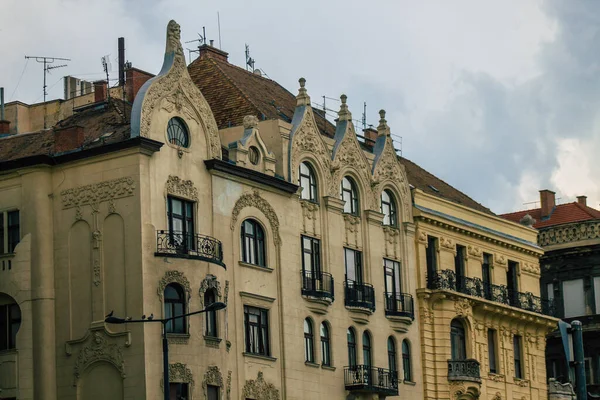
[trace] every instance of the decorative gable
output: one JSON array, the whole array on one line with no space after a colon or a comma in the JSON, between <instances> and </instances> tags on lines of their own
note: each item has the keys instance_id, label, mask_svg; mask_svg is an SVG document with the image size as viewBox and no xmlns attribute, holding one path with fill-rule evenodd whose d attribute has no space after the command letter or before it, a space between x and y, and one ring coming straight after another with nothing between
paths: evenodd
<instances>
[{"instance_id":1,"label":"decorative gable","mask_svg":"<svg viewBox=\"0 0 600 400\"><path fill-rule=\"evenodd\" d=\"M131 137L141 136L168 143L166 134L168 121L173 117L181 118L189 128L190 141L190 148L197 154L202 154L199 150L202 146L206 148L205 155L208 159L221 158L221 145L216 123L210 107L200 91L190 78L180 40L180 26L173 19L167 25L167 37L165 54L162 68L159 74L145 83L137 94L133 104L131 122Z\"/></svg>"},{"instance_id":2,"label":"decorative gable","mask_svg":"<svg viewBox=\"0 0 600 400\"><path fill-rule=\"evenodd\" d=\"M385 110L380 110L380 119L378 129L378 135L373 150L375 157L372 168L373 178L373 194L375 203L379 202L379 196L384 186L389 183L394 184L399 190L401 196L400 200L403 213L403 220L408 221L412 220L412 205L408 180L404 166L400 164L395 151L390 129L385 118Z\"/></svg>"},{"instance_id":3,"label":"decorative gable","mask_svg":"<svg viewBox=\"0 0 600 400\"><path fill-rule=\"evenodd\" d=\"M258 123L258 118L249 114L243 119L244 131L242 138L235 142L229 144L229 158L238 165L247 168L252 169L271 176L275 176L275 164L276 160L274 154L270 152L261 137L257 127Z\"/></svg>"}]
</instances>

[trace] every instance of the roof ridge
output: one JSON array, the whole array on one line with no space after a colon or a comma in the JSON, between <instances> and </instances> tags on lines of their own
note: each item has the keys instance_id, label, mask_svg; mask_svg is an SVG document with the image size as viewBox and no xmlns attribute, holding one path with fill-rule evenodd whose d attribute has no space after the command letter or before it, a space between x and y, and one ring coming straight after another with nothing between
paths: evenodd
<instances>
[{"instance_id":1,"label":"roof ridge","mask_svg":"<svg viewBox=\"0 0 600 400\"><path fill-rule=\"evenodd\" d=\"M541 210L541 208L535 208L531 209L527 209L521 210L505 213L499 214L501 216L506 216L513 215L525 212L529 213L530 212L538 210Z\"/></svg>"},{"instance_id":2,"label":"roof ridge","mask_svg":"<svg viewBox=\"0 0 600 400\"><path fill-rule=\"evenodd\" d=\"M594 215L594 213L596 213L600 214L600 211L586 205L583 205L576 201L571 204L574 204L583 211L587 213L590 216L596 218L598 218L598 215Z\"/></svg>"}]
</instances>

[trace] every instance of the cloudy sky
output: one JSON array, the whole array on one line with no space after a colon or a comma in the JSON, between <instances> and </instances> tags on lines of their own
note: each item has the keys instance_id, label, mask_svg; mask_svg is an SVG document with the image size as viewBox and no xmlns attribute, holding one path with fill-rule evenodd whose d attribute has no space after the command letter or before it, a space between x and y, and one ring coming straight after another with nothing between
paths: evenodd
<instances>
[{"instance_id":1,"label":"cloudy sky","mask_svg":"<svg viewBox=\"0 0 600 400\"><path fill-rule=\"evenodd\" d=\"M6 101L38 102L42 99L42 67L33 60L26 63L25 54L72 58L67 67L55 70L48 78L50 98L62 97L62 76L71 75L90 80L102 79L101 57L109 54L113 61L112 77L116 77L117 37L126 37L126 57L136 67L156 73L161 67L166 23L172 18L181 24L183 41L194 40L205 25L208 37L218 45L217 12L221 15L221 48L230 53L229 62L244 66L244 43L248 43L257 66L295 94L299 77L306 77L308 90L314 102L322 102L322 95L334 98L347 93L354 117L360 120L364 101L367 105L367 123L377 125L377 110L384 108L393 133L402 137L402 154L498 213L532 207L525 204L539 200L538 189L555 189L561 203L573 201L576 195L586 194L590 205L600 207L600 163L594 161L600 152L600 31L600 1L521 0L483 1L452 0L402 1L307 0L296 2L276 0L192 0L0 0L0 43L0 85L5 87ZM336 101L328 100L327 107L338 108Z\"/></svg>"}]
</instances>

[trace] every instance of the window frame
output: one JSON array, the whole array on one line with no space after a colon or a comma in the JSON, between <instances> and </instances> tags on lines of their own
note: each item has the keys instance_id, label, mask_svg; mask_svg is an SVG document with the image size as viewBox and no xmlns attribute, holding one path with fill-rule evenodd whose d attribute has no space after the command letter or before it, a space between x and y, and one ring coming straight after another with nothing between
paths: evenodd
<instances>
[{"instance_id":1,"label":"window frame","mask_svg":"<svg viewBox=\"0 0 600 400\"><path fill-rule=\"evenodd\" d=\"M314 203L318 203L318 186L314 169L310 163L306 161L300 163L298 170L299 175L298 180L298 184L303 190L301 191L300 198ZM308 171L308 173L303 172L303 165ZM307 187L303 186L305 181L307 181Z\"/></svg>"},{"instance_id":2,"label":"window frame","mask_svg":"<svg viewBox=\"0 0 600 400\"><path fill-rule=\"evenodd\" d=\"M209 337L218 338L218 325L217 310L212 310L210 311L206 311L205 321L206 323L205 336ZM217 294L215 289L213 288L207 290L204 294L204 308L217 301ZM212 296L212 302L210 298L210 297Z\"/></svg>"},{"instance_id":3,"label":"window frame","mask_svg":"<svg viewBox=\"0 0 600 400\"><path fill-rule=\"evenodd\" d=\"M322 271L321 262L321 249L320 240L306 235L301 235L302 266L303 276L307 277L306 273L308 272L311 274L311 278L315 279L319 279ZM309 269L307 268L307 255L310 261ZM306 244L309 244L308 249Z\"/></svg>"},{"instance_id":4,"label":"window frame","mask_svg":"<svg viewBox=\"0 0 600 400\"><path fill-rule=\"evenodd\" d=\"M411 348L410 343L406 338L402 342L402 350L403 372L403 380L406 382L413 382L412 366L411 361Z\"/></svg>"},{"instance_id":5,"label":"window frame","mask_svg":"<svg viewBox=\"0 0 600 400\"><path fill-rule=\"evenodd\" d=\"M491 300L492 296L492 283L493 285L492 278L493 277L492 270L492 255L488 253L483 253L482 264L482 279L483 285L484 295L486 299Z\"/></svg>"},{"instance_id":6,"label":"window frame","mask_svg":"<svg viewBox=\"0 0 600 400\"><path fill-rule=\"evenodd\" d=\"M16 209L11 209L9 210L0 211L0 255L9 254L13 254L16 247L20 242L21 238L20 222L20 210Z\"/></svg>"},{"instance_id":7,"label":"window frame","mask_svg":"<svg viewBox=\"0 0 600 400\"><path fill-rule=\"evenodd\" d=\"M332 367L331 348L331 336L329 326L324 320L320 325L320 331L321 353L321 366L327 366Z\"/></svg>"},{"instance_id":8,"label":"window frame","mask_svg":"<svg viewBox=\"0 0 600 400\"><path fill-rule=\"evenodd\" d=\"M181 398L185 399L189 399L190 388L188 383L184 382L170 382L169 385L169 397L171 398L173 394L175 395L175 399L179 399ZM172 392L175 391L175 393Z\"/></svg>"},{"instance_id":9,"label":"window frame","mask_svg":"<svg viewBox=\"0 0 600 400\"><path fill-rule=\"evenodd\" d=\"M363 333L362 338L363 361L363 365L370 368L373 364L372 338L369 331L365 330Z\"/></svg>"},{"instance_id":10,"label":"window frame","mask_svg":"<svg viewBox=\"0 0 600 400\"><path fill-rule=\"evenodd\" d=\"M187 304L186 293L184 289L180 284L171 281L165 288L163 293L164 309L164 318L170 318L179 315L187 314ZM187 317L183 317L168 321L165 325L165 327L167 334L188 334ZM172 299L167 297L167 290L170 288L174 288L178 296L178 299ZM176 314L176 307L179 303L182 307L181 314ZM177 330L177 321L181 321L181 327Z\"/></svg>"},{"instance_id":11,"label":"window frame","mask_svg":"<svg viewBox=\"0 0 600 400\"><path fill-rule=\"evenodd\" d=\"M467 333L465 325L463 321L458 318L454 318L451 322L451 328L450 335L451 339L450 343L451 347L451 360L456 361L466 360L468 356L467 347Z\"/></svg>"},{"instance_id":12,"label":"window frame","mask_svg":"<svg viewBox=\"0 0 600 400\"><path fill-rule=\"evenodd\" d=\"M402 293L402 275L401 262L387 258L383 258L384 276L385 281L384 283L385 293L393 294L394 295L398 295ZM391 277L391 281L392 282L388 282L388 277ZM392 288L389 287L389 283L391 283Z\"/></svg>"},{"instance_id":13,"label":"window frame","mask_svg":"<svg viewBox=\"0 0 600 400\"><path fill-rule=\"evenodd\" d=\"M251 354L260 355L270 357L269 316L269 310L249 305L244 305L244 322L245 344L245 352ZM250 315L257 317L257 322L250 322ZM252 341L254 334L258 335L257 342Z\"/></svg>"},{"instance_id":14,"label":"window frame","mask_svg":"<svg viewBox=\"0 0 600 400\"><path fill-rule=\"evenodd\" d=\"M344 213L349 214L355 216L359 216L360 203L359 198L357 187L355 181L349 176L343 176L340 186L340 199L345 201L344 206ZM349 201L346 201L345 194L349 195ZM347 181L350 187L346 187L345 184Z\"/></svg>"},{"instance_id":15,"label":"window frame","mask_svg":"<svg viewBox=\"0 0 600 400\"><path fill-rule=\"evenodd\" d=\"M314 330L313 323L311 319L307 317L304 320L303 327L304 325L304 339L305 361L307 363L315 363L314 338Z\"/></svg>"},{"instance_id":16,"label":"window frame","mask_svg":"<svg viewBox=\"0 0 600 400\"><path fill-rule=\"evenodd\" d=\"M381 193L380 199L381 203L381 213L385 215L382 224L385 226L395 227L394 228L398 227L398 219L397 204L396 199L393 193L388 189L384 189ZM384 193L389 199L384 200ZM387 207L388 212L385 211ZM386 224L386 218L388 221Z\"/></svg>"},{"instance_id":17,"label":"window frame","mask_svg":"<svg viewBox=\"0 0 600 400\"><path fill-rule=\"evenodd\" d=\"M207 400L218 400L221 398L220 395L221 387L216 385L207 384L206 394L207 398ZM211 388L216 391L216 395L211 395Z\"/></svg>"},{"instance_id":18,"label":"window frame","mask_svg":"<svg viewBox=\"0 0 600 400\"><path fill-rule=\"evenodd\" d=\"M168 195L167 198L167 224L169 232L169 238L172 243L182 246L184 251L192 250L196 250L195 229L195 202L174 196ZM173 205L175 201L181 203L181 214L176 214L173 210ZM174 230L174 221L179 221L183 229L179 231ZM175 240L180 239L179 243Z\"/></svg>"},{"instance_id":19,"label":"window frame","mask_svg":"<svg viewBox=\"0 0 600 400\"><path fill-rule=\"evenodd\" d=\"M358 364L357 353L357 349L356 332L352 326L347 329L347 341L348 363L349 367L356 367Z\"/></svg>"},{"instance_id":20,"label":"window frame","mask_svg":"<svg viewBox=\"0 0 600 400\"><path fill-rule=\"evenodd\" d=\"M11 303L0 305L0 351L13 350L17 348L17 335L22 322L22 313L19 305L15 302Z\"/></svg>"},{"instance_id":21,"label":"window frame","mask_svg":"<svg viewBox=\"0 0 600 400\"><path fill-rule=\"evenodd\" d=\"M187 125L183 119L179 117L173 117L168 120L166 132L167 141L170 145L175 146L179 148L186 148L186 149L190 147L190 136L189 129ZM180 143L178 142L181 138L177 135L179 132L183 132L184 143Z\"/></svg>"},{"instance_id":22,"label":"window frame","mask_svg":"<svg viewBox=\"0 0 600 400\"><path fill-rule=\"evenodd\" d=\"M520 335L513 335L513 343L514 377L520 379L524 379L523 359L522 348L523 347L522 338Z\"/></svg>"},{"instance_id":23,"label":"window frame","mask_svg":"<svg viewBox=\"0 0 600 400\"><path fill-rule=\"evenodd\" d=\"M429 288L433 284L434 274L437 273L438 267L438 256L437 252L438 242L438 238L433 236L427 235L426 261L427 280Z\"/></svg>"},{"instance_id":24,"label":"window frame","mask_svg":"<svg viewBox=\"0 0 600 400\"><path fill-rule=\"evenodd\" d=\"M394 340L393 336L389 336L388 339L387 343L388 361L388 367L390 371L398 371L397 360L397 355L395 339Z\"/></svg>"},{"instance_id":25,"label":"window frame","mask_svg":"<svg viewBox=\"0 0 600 400\"><path fill-rule=\"evenodd\" d=\"M498 367L497 344L497 330L490 328L488 328L487 333L488 354L489 372L494 374L498 374Z\"/></svg>"},{"instance_id":26,"label":"window frame","mask_svg":"<svg viewBox=\"0 0 600 400\"><path fill-rule=\"evenodd\" d=\"M362 285L364 281L363 277L364 271L361 251L345 247L344 248L344 253L345 275L345 279L346 283L351 282L358 285ZM349 263L348 256L348 252L352 252L354 255L354 265L349 265L353 268L355 280L353 280L348 278L348 269Z\"/></svg>"},{"instance_id":27,"label":"window frame","mask_svg":"<svg viewBox=\"0 0 600 400\"><path fill-rule=\"evenodd\" d=\"M242 223L240 228L241 246L241 255L242 262L267 268L267 256L265 235L265 231L261 224L256 220L252 218L246 218ZM247 223L252 227L253 231L250 233L246 232L247 228Z\"/></svg>"}]
</instances>

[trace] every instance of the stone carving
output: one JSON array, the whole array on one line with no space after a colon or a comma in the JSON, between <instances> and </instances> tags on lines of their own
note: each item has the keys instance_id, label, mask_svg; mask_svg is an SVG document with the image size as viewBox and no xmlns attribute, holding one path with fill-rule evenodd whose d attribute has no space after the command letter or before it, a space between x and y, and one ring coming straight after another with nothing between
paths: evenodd
<instances>
[{"instance_id":1,"label":"stone carving","mask_svg":"<svg viewBox=\"0 0 600 400\"><path fill-rule=\"evenodd\" d=\"M272 384L265 381L263 377L263 372L259 370L258 375L256 380L247 380L242 390L242 399L265 400L279 400L280 398L279 390Z\"/></svg>"},{"instance_id":2,"label":"stone carving","mask_svg":"<svg viewBox=\"0 0 600 400\"><path fill-rule=\"evenodd\" d=\"M532 228L536 221L530 214L527 214L518 222L525 226Z\"/></svg>"},{"instance_id":3,"label":"stone carving","mask_svg":"<svg viewBox=\"0 0 600 400\"><path fill-rule=\"evenodd\" d=\"M477 258L481 258L483 254L481 249L480 248L476 246L468 245L467 250L468 250L468 254L472 256Z\"/></svg>"},{"instance_id":4,"label":"stone carving","mask_svg":"<svg viewBox=\"0 0 600 400\"><path fill-rule=\"evenodd\" d=\"M520 379L515 377L514 380L514 381L518 386L523 387L528 387L529 385L529 381L525 379Z\"/></svg>"},{"instance_id":5,"label":"stone carving","mask_svg":"<svg viewBox=\"0 0 600 400\"><path fill-rule=\"evenodd\" d=\"M196 123L200 123L199 118L193 110L189 101L185 96L180 87L175 92L165 97L162 103L162 108L171 114L174 111L184 115L186 118L194 120Z\"/></svg>"},{"instance_id":6,"label":"stone carving","mask_svg":"<svg viewBox=\"0 0 600 400\"><path fill-rule=\"evenodd\" d=\"M433 312L427 308L423 307L421 307L420 310L420 314L424 324L432 324L434 319Z\"/></svg>"},{"instance_id":7,"label":"stone carving","mask_svg":"<svg viewBox=\"0 0 600 400\"><path fill-rule=\"evenodd\" d=\"M385 244L385 248L386 256L390 256L393 257L398 258L398 254L397 254L399 238L400 233L399 229L389 226L383 226Z\"/></svg>"},{"instance_id":8,"label":"stone carving","mask_svg":"<svg viewBox=\"0 0 600 400\"><path fill-rule=\"evenodd\" d=\"M496 392L493 398L491 399L494 400L502 400L501 394L500 392Z\"/></svg>"},{"instance_id":9,"label":"stone carving","mask_svg":"<svg viewBox=\"0 0 600 400\"><path fill-rule=\"evenodd\" d=\"M417 232L417 237L419 242L422 243L427 244L427 233L424 231L419 229Z\"/></svg>"},{"instance_id":10,"label":"stone carving","mask_svg":"<svg viewBox=\"0 0 600 400\"><path fill-rule=\"evenodd\" d=\"M109 201L108 208L108 214L112 214L116 213L116 207L114 199L111 198Z\"/></svg>"},{"instance_id":11,"label":"stone carving","mask_svg":"<svg viewBox=\"0 0 600 400\"><path fill-rule=\"evenodd\" d=\"M360 218L356 216L350 214L344 213L343 216L345 224L345 233L346 243L350 245L349 234L354 236L354 244L358 246L358 233L360 225Z\"/></svg>"},{"instance_id":12,"label":"stone carving","mask_svg":"<svg viewBox=\"0 0 600 400\"><path fill-rule=\"evenodd\" d=\"M198 201L198 189L196 188L191 180L183 180L176 176L169 175L166 185L166 190L168 194L170 194L186 198L191 200Z\"/></svg>"},{"instance_id":13,"label":"stone carving","mask_svg":"<svg viewBox=\"0 0 600 400\"><path fill-rule=\"evenodd\" d=\"M83 218L82 211L80 206L77 206L76 209L75 219L76 221L80 221L84 219Z\"/></svg>"},{"instance_id":14,"label":"stone carving","mask_svg":"<svg viewBox=\"0 0 600 400\"><path fill-rule=\"evenodd\" d=\"M217 386L221 388L220 390L222 394L223 387L224 389L222 374L217 366L209 366L204 376L202 387L203 385L204 398L208 398L208 385Z\"/></svg>"},{"instance_id":15,"label":"stone carving","mask_svg":"<svg viewBox=\"0 0 600 400\"><path fill-rule=\"evenodd\" d=\"M495 382L504 382L505 380L505 379L504 375L492 373L489 373L487 378Z\"/></svg>"},{"instance_id":16,"label":"stone carving","mask_svg":"<svg viewBox=\"0 0 600 400\"><path fill-rule=\"evenodd\" d=\"M540 267L538 263L522 263L522 271L527 272L533 274L539 275L540 273Z\"/></svg>"},{"instance_id":17,"label":"stone carving","mask_svg":"<svg viewBox=\"0 0 600 400\"><path fill-rule=\"evenodd\" d=\"M227 396L227 400L230 400L231 398L231 394L230 396L231 390L231 385L232 375L232 371L228 371L227 384L226 392Z\"/></svg>"},{"instance_id":18,"label":"stone carving","mask_svg":"<svg viewBox=\"0 0 600 400\"><path fill-rule=\"evenodd\" d=\"M188 280L183 273L178 271L172 270L168 270L160 281L158 286L157 293L161 301L163 300L164 292L167 285L171 283L178 283L183 287L187 294L188 300L191 298L191 291L190 284Z\"/></svg>"},{"instance_id":19,"label":"stone carving","mask_svg":"<svg viewBox=\"0 0 600 400\"><path fill-rule=\"evenodd\" d=\"M259 121L257 117L253 115L245 115L243 119L243 123L244 129L252 129L257 127Z\"/></svg>"},{"instance_id":20,"label":"stone carving","mask_svg":"<svg viewBox=\"0 0 600 400\"><path fill-rule=\"evenodd\" d=\"M557 227L545 228L541 230L538 235L538 244L541 246L545 246L568 243L585 240L596 239L600 238L600 222L596 221L589 221L558 226Z\"/></svg>"},{"instance_id":21,"label":"stone carving","mask_svg":"<svg viewBox=\"0 0 600 400\"><path fill-rule=\"evenodd\" d=\"M472 306L471 301L465 298L460 298L455 301L455 309L458 316L461 316L466 317L470 315L472 315Z\"/></svg>"},{"instance_id":22,"label":"stone carving","mask_svg":"<svg viewBox=\"0 0 600 400\"><path fill-rule=\"evenodd\" d=\"M317 216L316 214L319 209L318 205L312 202L305 200L301 200L300 203L302 209L303 215L303 229L305 233L309 231L307 230L307 226L312 220L312 233L316 234L316 224Z\"/></svg>"},{"instance_id":23,"label":"stone carving","mask_svg":"<svg viewBox=\"0 0 600 400\"><path fill-rule=\"evenodd\" d=\"M227 279L225 283L224 296L224 303L227 304L228 298L229 286L229 282Z\"/></svg>"},{"instance_id":24,"label":"stone carving","mask_svg":"<svg viewBox=\"0 0 600 400\"><path fill-rule=\"evenodd\" d=\"M215 289L217 294L218 300L220 301L222 296L221 289L221 285L215 276L211 274L207 274L207 275L201 283L199 291L201 309L205 308L204 307L204 296L207 291L211 289Z\"/></svg>"},{"instance_id":25,"label":"stone carving","mask_svg":"<svg viewBox=\"0 0 600 400\"><path fill-rule=\"evenodd\" d=\"M440 244L442 248L444 248L449 249L454 251L455 250L455 246L454 242L451 238L441 237L440 238Z\"/></svg>"},{"instance_id":26,"label":"stone carving","mask_svg":"<svg viewBox=\"0 0 600 400\"><path fill-rule=\"evenodd\" d=\"M234 206L232 213L232 218L230 228L234 229L241 210L246 207L254 207L258 209L266 216L269 221L273 231L275 244L280 246L281 242L281 238L279 234L279 220L275 211L271 205L264 199L259 194L258 190L254 189L253 191L242 194Z\"/></svg>"},{"instance_id":27,"label":"stone carving","mask_svg":"<svg viewBox=\"0 0 600 400\"><path fill-rule=\"evenodd\" d=\"M97 205L98 203L120 198L134 195L135 185L133 178L129 177L121 178L73 188L61 191L61 196L63 209L66 209L91 204ZM78 216L82 215L79 208Z\"/></svg>"},{"instance_id":28,"label":"stone carving","mask_svg":"<svg viewBox=\"0 0 600 400\"><path fill-rule=\"evenodd\" d=\"M93 282L95 286L99 286L101 279L100 277L101 273L100 261L97 259L94 260L93 269Z\"/></svg>"},{"instance_id":29,"label":"stone carving","mask_svg":"<svg viewBox=\"0 0 600 400\"><path fill-rule=\"evenodd\" d=\"M576 400L576 395L571 384L572 383L561 383L553 378L548 379L548 395L549 400Z\"/></svg>"},{"instance_id":30,"label":"stone carving","mask_svg":"<svg viewBox=\"0 0 600 400\"><path fill-rule=\"evenodd\" d=\"M169 364L169 381L172 382L187 383L194 386L194 381L193 376L191 371L186 364L179 363Z\"/></svg>"},{"instance_id":31,"label":"stone carving","mask_svg":"<svg viewBox=\"0 0 600 400\"><path fill-rule=\"evenodd\" d=\"M504 255L496 253L494 257L494 262L499 265L506 265L507 261L506 262L506 258Z\"/></svg>"},{"instance_id":32,"label":"stone carving","mask_svg":"<svg viewBox=\"0 0 600 400\"><path fill-rule=\"evenodd\" d=\"M120 373L122 378L125 379L123 355L120 347L115 344L109 344L106 337L99 332L94 332L92 336L93 341L81 349L75 362L74 373L74 381L73 386L76 386L78 381L85 370L91 365L96 362L103 361L112 364Z\"/></svg>"}]
</instances>

